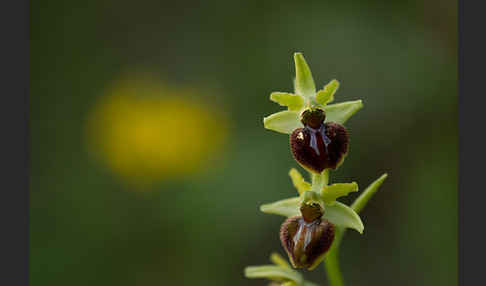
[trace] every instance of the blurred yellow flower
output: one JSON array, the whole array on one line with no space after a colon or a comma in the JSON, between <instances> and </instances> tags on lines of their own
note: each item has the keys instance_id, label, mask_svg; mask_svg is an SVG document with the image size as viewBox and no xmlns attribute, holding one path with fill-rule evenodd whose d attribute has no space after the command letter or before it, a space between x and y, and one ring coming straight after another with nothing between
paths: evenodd
<instances>
[{"instance_id":1,"label":"blurred yellow flower","mask_svg":"<svg viewBox=\"0 0 486 286\"><path fill-rule=\"evenodd\" d=\"M89 145L94 152L112 170L130 183L143 184L148 184L168 178L187 175L208 166L210 159L219 158L227 140L227 122L223 112L213 105L205 104L194 98L200 95L197 90L184 87L173 88L146 77L139 77L116 81L96 103L87 121L87 133Z\"/></svg>"}]
</instances>

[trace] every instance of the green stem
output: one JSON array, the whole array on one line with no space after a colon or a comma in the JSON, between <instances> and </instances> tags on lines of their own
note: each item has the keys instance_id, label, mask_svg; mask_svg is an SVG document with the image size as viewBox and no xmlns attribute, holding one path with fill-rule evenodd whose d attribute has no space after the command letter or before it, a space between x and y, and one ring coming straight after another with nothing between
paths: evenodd
<instances>
[{"instance_id":1,"label":"green stem","mask_svg":"<svg viewBox=\"0 0 486 286\"><path fill-rule=\"evenodd\" d=\"M311 190L315 192L320 195L323 188L323 187L327 185L329 181L329 173L328 169L326 169L320 174L318 174L312 173L312 185Z\"/></svg>"},{"instance_id":2,"label":"green stem","mask_svg":"<svg viewBox=\"0 0 486 286\"><path fill-rule=\"evenodd\" d=\"M336 227L334 241L332 245L325 258L324 265L329 283L329 285L334 286L343 286L344 284L342 276L339 265L339 249L342 238L346 230L340 227Z\"/></svg>"},{"instance_id":3,"label":"green stem","mask_svg":"<svg viewBox=\"0 0 486 286\"><path fill-rule=\"evenodd\" d=\"M331 251L326 255L324 264L327 276L328 282L329 280L329 285L334 286L344 286L344 281L343 283L342 275L339 266L338 252L339 254L338 248L336 248L332 251Z\"/></svg>"},{"instance_id":4,"label":"green stem","mask_svg":"<svg viewBox=\"0 0 486 286\"><path fill-rule=\"evenodd\" d=\"M344 233L344 229L336 226L335 238L331 248L325 256L324 265L329 283L332 286L345 286L342 277L339 265L339 247L342 237ZM329 181L329 170L325 169L321 174L312 173L312 185L311 190L320 195L323 188L328 185Z\"/></svg>"}]
</instances>

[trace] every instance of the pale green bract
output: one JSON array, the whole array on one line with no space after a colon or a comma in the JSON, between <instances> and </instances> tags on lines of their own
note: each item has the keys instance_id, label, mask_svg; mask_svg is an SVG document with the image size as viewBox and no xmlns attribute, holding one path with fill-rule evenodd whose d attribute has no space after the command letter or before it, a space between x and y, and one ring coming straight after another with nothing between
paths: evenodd
<instances>
[{"instance_id":1,"label":"pale green bract","mask_svg":"<svg viewBox=\"0 0 486 286\"><path fill-rule=\"evenodd\" d=\"M368 186L359 197L355 200L351 206L355 212L359 213L365 206L371 198L377 191L383 182L384 182L388 175L387 172L380 177Z\"/></svg>"}]
</instances>

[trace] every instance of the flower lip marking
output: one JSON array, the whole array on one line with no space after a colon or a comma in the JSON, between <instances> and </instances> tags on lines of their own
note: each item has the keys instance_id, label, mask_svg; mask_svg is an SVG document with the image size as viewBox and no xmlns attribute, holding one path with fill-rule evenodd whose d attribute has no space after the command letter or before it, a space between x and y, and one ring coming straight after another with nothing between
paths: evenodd
<instances>
[{"instance_id":1,"label":"flower lip marking","mask_svg":"<svg viewBox=\"0 0 486 286\"><path fill-rule=\"evenodd\" d=\"M311 268L330 248L334 239L335 230L334 225L325 219L319 218L311 222L306 222L303 217L296 216L298 217L290 217L282 224L280 232L280 238L282 245L286 251L292 264L296 268Z\"/></svg>"},{"instance_id":2,"label":"flower lip marking","mask_svg":"<svg viewBox=\"0 0 486 286\"><path fill-rule=\"evenodd\" d=\"M297 139L302 140L304 140L304 134L301 132L299 132L297 136Z\"/></svg>"}]
</instances>

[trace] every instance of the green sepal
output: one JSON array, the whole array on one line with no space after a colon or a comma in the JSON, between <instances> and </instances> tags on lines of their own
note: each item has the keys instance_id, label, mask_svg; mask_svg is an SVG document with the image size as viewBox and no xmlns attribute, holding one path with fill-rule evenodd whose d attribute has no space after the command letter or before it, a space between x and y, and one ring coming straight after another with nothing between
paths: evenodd
<instances>
[{"instance_id":1,"label":"green sepal","mask_svg":"<svg viewBox=\"0 0 486 286\"><path fill-rule=\"evenodd\" d=\"M357 100L355 101L350 101L334 104L324 106L323 109L326 114L326 122L335 122L339 124L343 124L354 114L363 107L362 100Z\"/></svg>"},{"instance_id":2,"label":"green sepal","mask_svg":"<svg viewBox=\"0 0 486 286\"><path fill-rule=\"evenodd\" d=\"M283 267L276 265L263 265L259 266L250 266L246 267L244 271L245 277L250 278L266 278L272 280L279 281L283 281L288 280L293 281L299 285L303 284L303 279L302 275L298 272L290 268Z\"/></svg>"},{"instance_id":3,"label":"green sepal","mask_svg":"<svg viewBox=\"0 0 486 286\"><path fill-rule=\"evenodd\" d=\"M327 205L324 213L323 218L328 220L335 225L340 227L347 228L351 228L357 231L362 234L363 230L364 230L364 226L358 214L351 208L346 205L336 201L333 204Z\"/></svg>"},{"instance_id":4,"label":"green sepal","mask_svg":"<svg viewBox=\"0 0 486 286\"><path fill-rule=\"evenodd\" d=\"M351 192L357 192L358 190L358 185L355 181L351 183L338 183L327 186L324 187L321 192L321 196L325 204L330 204L334 202L337 198L348 195Z\"/></svg>"},{"instance_id":5,"label":"green sepal","mask_svg":"<svg viewBox=\"0 0 486 286\"><path fill-rule=\"evenodd\" d=\"M334 100L334 95L336 91L337 91L339 87L339 83L337 80L333 79L321 90L318 91L316 95L316 102L321 105L324 106Z\"/></svg>"},{"instance_id":6,"label":"green sepal","mask_svg":"<svg viewBox=\"0 0 486 286\"><path fill-rule=\"evenodd\" d=\"M287 106L288 110L295 111L299 111L304 105L305 101L303 97L302 96L284 92L272 92L270 96L270 100L275 102L281 105L282 106Z\"/></svg>"},{"instance_id":7,"label":"green sepal","mask_svg":"<svg viewBox=\"0 0 486 286\"><path fill-rule=\"evenodd\" d=\"M291 134L295 129L304 127L300 121L299 113L295 111L286 110L272 114L264 118L263 123L264 121L264 128L281 133L287 134Z\"/></svg>"},{"instance_id":8,"label":"green sepal","mask_svg":"<svg viewBox=\"0 0 486 286\"><path fill-rule=\"evenodd\" d=\"M316 89L312 74L308 65L302 54L303 53L294 53L294 59L296 72L295 87L296 94L309 98L314 97Z\"/></svg>"},{"instance_id":9,"label":"green sepal","mask_svg":"<svg viewBox=\"0 0 486 286\"><path fill-rule=\"evenodd\" d=\"M301 215L300 211L301 197L294 197L292 198L284 199L271 203L265 204L260 206L260 211L270 214L274 214L283 216L288 217L299 216Z\"/></svg>"}]
</instances>

